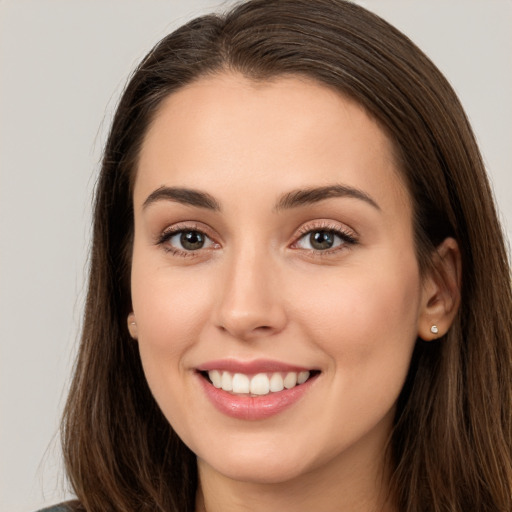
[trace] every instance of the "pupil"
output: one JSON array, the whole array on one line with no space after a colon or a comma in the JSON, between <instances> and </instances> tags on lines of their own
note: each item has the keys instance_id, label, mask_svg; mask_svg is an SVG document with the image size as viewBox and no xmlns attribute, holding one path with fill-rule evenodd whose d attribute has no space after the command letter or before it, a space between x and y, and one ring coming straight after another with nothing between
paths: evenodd
<instances>
[{"instance_id":1,"label":"pupil","mask_svg":"<svg viewBox=\"0 0 512 512\"><path fill-rule=\"evenodd\" d=\"M188 250L196 250L202 248L204 244L204 238L202 234L198 232L194 231L190 231L188 232L183 232L180 237L180 240L182 247Z\"/></svg>"},{"instance_id":2,"label":"pupil","mask_svg":"<svg viewBox=\"0 0 512 512\"><path fill-rule=\"evenodd\" d=\"M316 231L310 235L310 240L311 246L315 249L319 250L323 250L328 249L332 247L334 242L332 233L325 231Z\"/></svg>"}]
</instances>

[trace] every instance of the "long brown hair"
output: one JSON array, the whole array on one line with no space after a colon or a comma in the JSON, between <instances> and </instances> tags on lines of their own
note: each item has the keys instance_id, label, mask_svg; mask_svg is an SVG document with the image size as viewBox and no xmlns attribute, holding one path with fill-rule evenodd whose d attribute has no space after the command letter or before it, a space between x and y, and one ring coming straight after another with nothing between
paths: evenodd
<instances>
[{"instance_id":1,"label":"long brown hair","mask_svg":"<svg viewBox=\"0 0 512 512\"><path fill-rule=\"evenodd\" d=\"M417 255L422 269L427 268L437 245L447 236L455 236L461 249L463 273L460 310L450 331L436 343L417 342L409 374L399 399L391 444L393 497L400 511L470 511L509 512L512 508L511 337L512 329L510 272L504 243L483 163L468 121L452 88L434 65L407 37L378 17L344 0L253 0L237 6L224 15L198 17L162 40L144 59L131 78L120 101L107 142L95 199L93 242L83 334L62 428L65 459L70 481L83 507L89 512L124 511L193 511L197 480L195 457L176 435L154 401L143 374L137 345L128 334L126 319L130 309L130 259L133 231L132 187L142 140L163 99L174 91L206 75L231 69L257 81L288 74L308 76L353 98L377 120L393 142L413 203Z\"/></svg>"}]
</instances>

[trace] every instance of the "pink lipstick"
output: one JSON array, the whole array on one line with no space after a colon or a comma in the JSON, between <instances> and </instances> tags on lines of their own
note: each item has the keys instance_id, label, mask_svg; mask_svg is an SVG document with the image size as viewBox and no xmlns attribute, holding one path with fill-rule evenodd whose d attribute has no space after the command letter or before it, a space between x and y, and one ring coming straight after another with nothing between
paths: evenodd
<instances>
[{"instance_id":1,"label":"pink lipstick","mask_svg":"<svg viewBox=\"0 0 512 512\"><path fill-rule=\"evenodd\" d=\"M277 414L297 403L308 391L320 373L318 370L271 360L258 360L245 362L228 359L223 359L202 364L196 370L202 388L208 398L219 411L231 417L244 420L261 420Z\"/></svg>"}]
</instances>

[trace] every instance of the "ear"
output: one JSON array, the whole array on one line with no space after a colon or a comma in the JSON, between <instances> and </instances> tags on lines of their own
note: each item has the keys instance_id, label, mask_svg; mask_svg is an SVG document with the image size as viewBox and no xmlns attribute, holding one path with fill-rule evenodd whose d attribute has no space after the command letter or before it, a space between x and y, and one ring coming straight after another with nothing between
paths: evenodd
<instances>
[{"instance_id":1,"label":"ear","mask_svg":"<svg viewBox=\"0 0 512 512\"><path fill-rule=\"evenodd\" d=\"M127 318L128 329L131 336L134 340L137 340L138 336L137 326L134 313L133 312L129 313L129 314Z\"/></svg>"},{"instance_id":2,"label":"ear","mask_svg":"<svg viewBox=\"0 0 512 512\"><path fill-rule=\"evenodd\" d=\"M422 303L418 323L418 336L425 341L431 341L444 335L449 329L459 308L460 300L461 277L462 273L460 251L456 240L452 238L446 238L437 248L432 259L432 266L424 277L423 284Z\"/></svg>"}]
</instances>

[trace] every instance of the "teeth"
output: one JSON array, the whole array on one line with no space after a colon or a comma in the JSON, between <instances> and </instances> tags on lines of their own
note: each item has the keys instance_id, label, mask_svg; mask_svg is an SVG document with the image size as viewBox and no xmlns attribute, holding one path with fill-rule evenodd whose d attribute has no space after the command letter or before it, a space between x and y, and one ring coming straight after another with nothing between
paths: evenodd
<instances>
[{"instance_id":1,"label":"teeth","mask_svg":"<svg viewBox=\"0 0 512 512\"><path fill-rule=\"evenodd\" d=\"M284 379L284 386L286 389L290 389L296 386L297 382L297 373L293 372L289 372Z\"/></svg>"},{"instance_id":2,"label":"teeth","mask_svg":"<svg viewBox=\"0 0 512 512\"><path fill-rule=\"evenodd\" d=\"M274 392L278 392L283 390L284 388L283 378L281 374L279 373L274 373L270 379L270 391Z\"/></svg>"},{"instance_id":3,"label":"teeth","mask_svg":"<svg viewBox=\"0 0 512 512\"><path fill-rule=\"evenodd\" d=\"M232 379L233 381L232 375L228 372L223 372L221 379L221 388L226 391L232 391Z\"/></svg>"},{"instance_id":4,"label":"teeth","mask_svg":"<svg viewBox=\"0 0 512 512\"><path fill-rule=\"evenodd\" d=\"M211 370L208 375L213 385L217 388L237 394L266 395L271 392L279 392L285 389L290 389L307 381L310 375L310 371L290 372L284 374L277 372L269 374L265 373L260 373L251 377L241 373L235 373L234 375L227 371Z\"/></svg>"},{"instance_id":5,"label":"teeth","mask_svg":"<svg viewBox=\"0 0 512 512\"><path fill-rule=\"evenodd\" d=\"M249 393L250 389L250 382L249 377L243 374L237 373L233 376L232 383L232 389L233 393L240 394L244 394Z\"/></svg>"},{"instance_id":6,"label":"teeth","mask_svg":"<svg viewBox=\"0 0 512 512\"><path fill-rule=\"evenodd\" d=\"M298 374L297 381L298 384L302 384L306 382L308 380L310 373L309 371L303 371Z\"/></svg>"},{"instance_id":7,"label":"teeth","mask_svg":"<svg viewBox=\"0 0 512 512\"><path fill-rule=\"evenodd\" d=\"M269 393L270 389L270 380L266 374L261 373L256 375L251 379L250 386L250 390L251 394L260 395L265 395Z\"/></svg>"},{"instance_id":8,"label":"teeth","mask_svg":"<svg viewBox=\"0 0 512 512\"><path fill-rule=\"evenodd\" d=\"M222 377L219 371L215 370L209 372L209 377L213 384L216 388L221 388L222 386Z\"/></svg>"}]
</instances>

